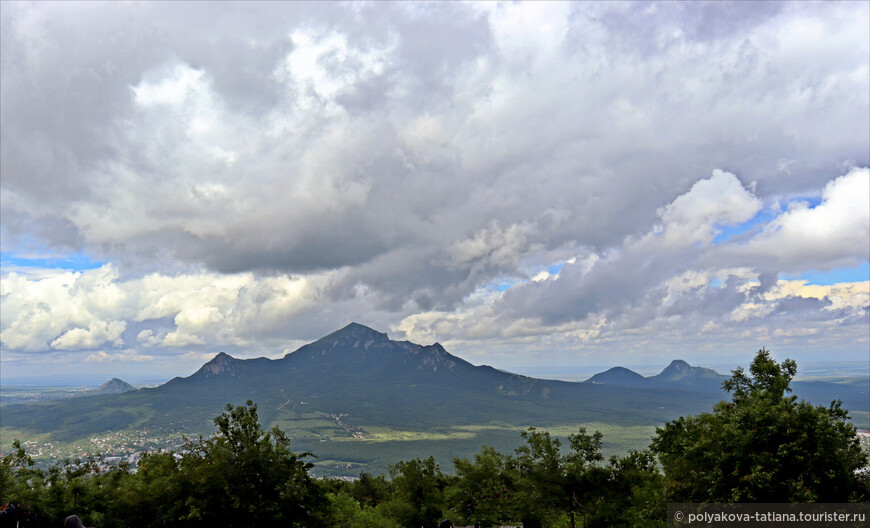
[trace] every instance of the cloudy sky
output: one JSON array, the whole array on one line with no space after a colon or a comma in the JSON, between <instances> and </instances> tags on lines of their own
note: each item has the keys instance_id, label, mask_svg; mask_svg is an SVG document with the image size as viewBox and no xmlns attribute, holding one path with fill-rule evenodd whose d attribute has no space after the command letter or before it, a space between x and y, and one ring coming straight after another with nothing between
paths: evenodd
<instances>
[{"instance_id":1,"label":"cloudy sky","mask_svg":"<svg viewBox=\"0 0 870 528\"><path fill-rule=\"evenodd\" d=\"M870 3L827 3L274 3L2 3L0 25L2 303L0 317L3 375L187 375L220 349L239 357L277 357L353 321L423 345L437 341L462 358L499 367L665 364L676 356L701 365L747 363L762 345L801 362L869 361L870 314Z\"/></svg>"}]
</instances>

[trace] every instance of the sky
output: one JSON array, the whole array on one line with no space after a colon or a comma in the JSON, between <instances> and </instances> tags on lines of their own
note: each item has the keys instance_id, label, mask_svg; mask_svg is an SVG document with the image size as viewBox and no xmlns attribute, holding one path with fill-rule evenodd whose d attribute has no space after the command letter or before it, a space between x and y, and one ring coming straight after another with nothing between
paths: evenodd
<instances>
[{"instance_id":1,"label":"sky","mask_svg":"<svg viewBox=\"0 0 870 528\"><path fill-rule=\"evenodd\" d=\"M747 364L761 346L804 363L870 362L870 4L866 2L552 3L385 2L363 3L1 2L0 12L0 379L34 376L170 377L190 374L220 350L237 357L278 357L354 321L422 345L438 342L463 359L504 369L661 364L678 357L697 365Z\"/></svg>"}]
</instances>

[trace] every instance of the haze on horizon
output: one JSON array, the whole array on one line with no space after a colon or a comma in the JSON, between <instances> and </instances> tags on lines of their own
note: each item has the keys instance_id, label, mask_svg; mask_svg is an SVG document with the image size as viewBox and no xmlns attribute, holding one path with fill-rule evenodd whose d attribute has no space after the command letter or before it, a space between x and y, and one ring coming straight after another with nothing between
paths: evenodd
<instances>
[{"instance_id":1,"label":"haze on horizon","mask_svg":"<svg viewBox=\"0 0 870 528\"><path fill-rule=\"evenodd\" d=\"M0 334L2 376L187 375L220 350L237 357L278 357L354 321L420 344L439 342L454 355L507 370L528 365L665 365L676 357L697 365L747 364L761 346L806 364L870 361L870 3L820 3L543 3L4 3L0 5Z\"/></svg>"}]
</instances>

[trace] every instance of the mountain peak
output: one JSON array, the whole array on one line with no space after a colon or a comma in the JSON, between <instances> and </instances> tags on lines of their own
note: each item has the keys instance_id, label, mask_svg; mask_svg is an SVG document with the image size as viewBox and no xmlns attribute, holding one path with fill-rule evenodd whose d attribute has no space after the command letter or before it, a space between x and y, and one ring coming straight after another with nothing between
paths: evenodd
<instances>
[{"instance_id":1,"label":"mountain peak","mask_svg":"<svg viewBox=\"0 0 870 528\"><path fill-rule=\"evenodd\" d=\"M716 379L723 377L719 373L714 370L702 367L698 367L692 366L685 361L680 359L675 359L659 374L651 378L661 381L673 381L691 379L701 379L705 378Z\"/></svg>"},{"instance_id":2,"label":"mountain peak","mask_svg":"<svg viewBox=\"0 0 870 528\"><path fill-rule=\"evenodd\" d=\"M685 374L691 372L692 366L685 361L680 359L675 359L664 369L662 373L668 372L669 373L676 373Z\"/></svg>"},{"instance_id":3,"label":"mountain peak","mask_svg":"<svg viewBox=\"0 0 870 528\"><path fill-rule=\"evenodd\" d=\"M351 322L350 324L326 336L318 341L360 341L367 342L371 341L380 342L389 341L388 335L356 322Z\"/></svg>"},{"instance_id":4,"label":"mountain peak","mask_svg":"<svg viewBox=\"0 0 870 528\"><path fill-rule=\"evenodd\" d=\"M387 337L386 333L379 332L369 327L356 322L350 322L347 326L333 333L335 334L348 334L348 333Z\"/></svg>"},{"instance_id":5,"label":"mountain peak","mask_svg":"<svg viewBox=\"0 0 870 528\"><path fill-rule=\"evenodd\" d=\"M386 333L379 332L362 324L352 322L346 326L292 352L285 354L284 359L293 362L301 361L305 358L319 357L319 361L324 361L333 368L338 364L351 365L372 357L377 357L394 349L399 345L389 339Z\"/></svg>"},{"instance_id":6,"label":"mountain peak","mask_svg":"<svg viewBox=\"0 0 870 528\"><path fill-rule=\"evenodd\" d=\"M96 389L95 392L109 394L117 394L133 390L135 390L135 387L117 378L112 378Z\"/></svg>"},{"instance_id":7,"label":"mountain peak","mask_svg":"<svg viewBox=\"0 0 870 528\"><path fill-rule=\"evenodd\" d=\"M617 366L600 373L596 374L583 383L596 384L639 386L646 385L650 382L639 374L629 369L619 366Z\"/></svg>"},{"instance_id":8,"label":"mountain peak","mask_svg":"<svg viewBox=\"0 0 870 528\"><path fill-rule=\"evenodd\" d=\"M202 366L198 372L204 372L208 374L215 375L225 372L232 371L237 360L225 352L219 352L214 358Z\"/></svg>"},{"instance_id":9,"label":"mountain peak","mask_svg":"<svg viewBox=\"0 0 870 528\"><path fill-rule=\"evenodd\" d=\"M124 387L133 387L121 379L114 377L109 380L100 386L99 389L109 388L117 386Z\"/></svg>"}]
</instances>

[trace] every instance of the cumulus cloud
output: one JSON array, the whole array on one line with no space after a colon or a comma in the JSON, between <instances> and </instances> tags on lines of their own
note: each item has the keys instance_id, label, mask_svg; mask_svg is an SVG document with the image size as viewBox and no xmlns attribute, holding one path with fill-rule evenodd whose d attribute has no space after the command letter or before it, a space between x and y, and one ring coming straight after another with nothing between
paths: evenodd
<instances>
[{"instance_id":1,"label":"cumulus cloud","mask_svg":"<svg viewBox=\"0 0 870 528\"><path fill-rule=\"evenodd\" d=\"M621 246L581 260L571 259L555 275L545 272L528 281L518 281L504 292L493 292L455 312L433 311L409 315L395 329L420 339L440 334L452 336L456 344L475 349L485 348L473 341L499 342L529 336L548 341L561 336L561 347L587 348L634 337L641 345L668 335L682 342L694 340L694 334L707 337L740 336L746 340L812 337L842 341L847 334L860 343L867 343L866 324L870 308L870 281L824 285L809 284L806 280L777 279L776 266L766 260L770 235L791 222L793 211L807 209L801 204L773 217L748 240L713 245L718 226L741 224L755 217L763 206L750 187L743 186L734 175L716 170L711 178L696 182L688 191L657 211L661 221L642 237L627 238ZM828 222L822 229L831 240L851 239L856 228L866 229L867 221L860 220L866 194L855 180L865 177L861 168L831 181L824 188L822 203L816 207L822 217L828 214L841 186L856 190L858 209L851 211L843 204L845 222ZM717 255L733 251L745 252L744 266L730 267ZM864 248L854 243L845 253L860 263ZM793 253L791 264L803 270L814 265ZM754 256L748 252L760 247Z\"/></svg>"},{"instance_id":2,"label":"cumulus cloud","mask_svg":"<svg viewBox=\"0 0 870 528\"><path fill-rule=\"evenodd\" d=\"M111 264L97 269L38 278L26 278L14 273L5 274L2 280L3 311L0 317L0 339L4 348L38 353L50 350L95 350L106 346L120 348L136 344L141 347L167 349L184 349L198 345L213 347L249 345L252 338L264 336L287 324L288 320L311 309L318 295L316 278L296 279L287 276L258 278L249 273L229 276L204 273L170 276L153 274L137 279L122 279ZM96 356L113 353L108 349L99 351ZM131 335L127 333L128 327L140 329ZM252 348L263 351L260 345Z\"/></svg>"},{"instance_id":3,"label":"cumulus cloud","mask_svg":"<svg viewBox=\"0 0 870 528\"><path fill-rule=\"evenodd\" d=\"M0 288L3 304L0 338L5 346L12 349L33 350L44 350L48 348L67 350L98 347L104 344L119 344L121 335L126 328L125 315L122 309L124 293L113 283L119 277L111 265L97 270L83 274L63 272L35 280L28 279L15 273L5 274L0 281Z\"/></svg>"},{"instance_id":4,"label":"cumulus cloud","mask_svg":"<svg viewBox=\"0 0 870 528\"><path fill-rule=\"evenodd\" d=\"M827 270L838 267L849 267L858 265L870 256L870 168L856 168L828 183L821 194L821 203L813 208L807 201L796 201L791 203L788 209L767 225L762 232L743 245L725 247L711 257L717 259L730 259L756 262L760 265L787 272L799 272L809 269Z\"/></svg>"},{"instance_id":5,"label":"cumulus cloud","mask_svg":"<svg viewBox=\"0 0 870 528\"><path fill-rule=\"evenodd\" d=\"M122 345L121 335L126 328L126 323L122 321L112 321L104 324L93 325L88 329L76 327L65 332L49 344L50 348L62 350L91 349L106 343Z\"/></svg>"},{"instance_id":6,"label":"cumulus cloud","mask_svg":"<svg viewBox=\"0 0 870 528\"><path fill-rule=\"evenodd\" d=\"M696 182L689 191L658 211L664 225L661 227L665 235L663 243L680 243L693 242L710 243L715 235L715 227L721 225L735 225L751 219L762 207L762 201L742 185L734 174L724 172L716 169L711 178Z\"/></svg>"},{"instance_id":7,"label":"cumulus cloud","mask_svg":"<svg viewBox=\"0 0 870 528\"><path fill-rule=\"evenodd\" d=\"M645 332L664 323L663 341L748 321L795 317L770 307L780 274L860 265L868 258L867 170L870 123L870 12L867 4L496 3L374 4L263 3L254 5L176 4L6 4L2 8L0 206L4 252L81 252L109 265L92 271L28 274L3 266L2 343L11 350L115 351L136 345L150 351L204 352L222 344L252 351L276 350L355 320L421 337L468 343L494 335L524 343L521 348L614 342L619 332ZM812 305L834 321L864 305L856 292L842 306L832 293ZM753 222L754 229L721 243L717 235Z\"/></svg>"}]
</instances>

